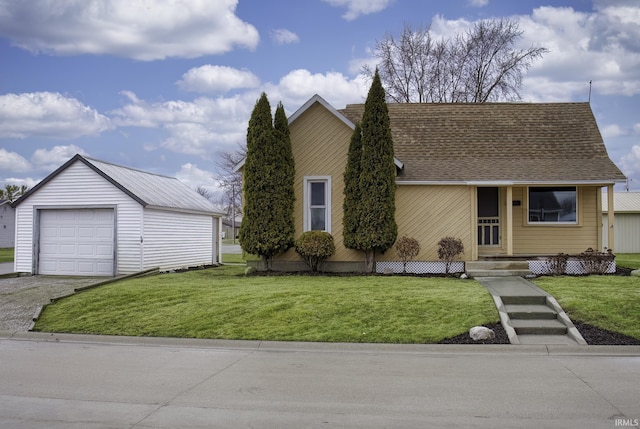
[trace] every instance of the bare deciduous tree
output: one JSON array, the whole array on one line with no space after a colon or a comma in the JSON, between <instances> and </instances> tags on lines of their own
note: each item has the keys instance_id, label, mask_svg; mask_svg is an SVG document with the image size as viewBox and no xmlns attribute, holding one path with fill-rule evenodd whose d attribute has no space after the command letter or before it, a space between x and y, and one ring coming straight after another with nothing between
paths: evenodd
<instances>
[{"instance_id":1,"label":"bare deciduous tree","mask_svg":"<svg viewBox=\"0 0 640 429\"><path fill-rule=\"evenodd\" d=\"M241 198L242 182L242 174L235 171L235 167L246 157L246 147L238 143L236 150L218 153L219 157L216 162L219 172L214 178L222 189L222 194L217 202L221 205L229 217L242 215L242 202Z\"/></svg>"},{"instance_id":2,"label":"bare deciduous tree","mask_svg":"<svg viewBox=\"0 0 640 429\"><path fill-rule=\"evenodd\" d=\"M502 18L479 21L469 30L450 39L436 40L432 37L429 29L412 29L410 25L405 25L399 39L389 34L376 44L375 55L379 61L378 68L388 98L395 102L480 102L521 99L519 92L524 74L534 62L548 52L547 48L531 46L527 49L515 49L516 44L523 34L516 20ZM366 75L373 77L373 70L366 66L362 69Z\"/></svg>"},{"instance_id":3,"label":"bare deciduous tree","mask_svg":"<svg viewBox=\"0 0 640 429\"><path fill-rule=\"evenodd\" d=\"M196 189L196 192L207 199L211 201L213 200L213 193L207 188L203 185L198 185Z\"/></svg>"}]
</instances>

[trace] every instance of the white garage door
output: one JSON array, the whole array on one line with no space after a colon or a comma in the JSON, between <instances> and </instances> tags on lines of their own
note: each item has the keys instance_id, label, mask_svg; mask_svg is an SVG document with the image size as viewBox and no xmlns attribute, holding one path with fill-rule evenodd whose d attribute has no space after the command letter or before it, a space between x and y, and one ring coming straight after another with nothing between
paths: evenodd
<instances>
[{"instance_id":1,"label":"white garage door","mask_svg":"<svg viewBox=\"0 0 640 429\"><path fill-rule=\"evenodd\" d=\"M75 209L73 210L41 210L40 218L39 274L94 276L112 276L114 265L114 209Z\"/></svg>"}]
</instances>

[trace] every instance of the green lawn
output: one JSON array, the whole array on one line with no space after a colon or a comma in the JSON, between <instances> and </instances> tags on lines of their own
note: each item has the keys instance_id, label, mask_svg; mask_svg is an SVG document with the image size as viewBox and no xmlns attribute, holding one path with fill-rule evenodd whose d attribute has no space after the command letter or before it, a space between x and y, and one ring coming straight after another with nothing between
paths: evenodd
<instances>
[{"instance_id":1,"label":"green lawn","mask_svg":"<svg viewBox=\"0 0 640 429\"><path fill-rule=\"evenodd\" d=\"M423 278L399 276L354 276L350 277L293 275L273 276L243 276L244 266L228 266L212 269L154 276L121 281L77 294L47 306L34 330L43 331L126 335L262 340L346 342L431 343L466 332L472 326L497 322L499 318L490 295L476 281L447 278Z\"/></svg>"},{"instance_id":2,"label":"green lawn","mask_svg":"<svg viewBox=\"0 0 640 429\"><path fill-rule=\"evenodd\" d=\"M225 253L222 255L222 259L223 263L232 263L236 264L238 263L245 264L246 262L242 254L229 254Z\"/></svg>"},{"instance_id":3,"label":"green lawn","mask_svg":"<svg viewBox=\"0 0 640 429\"><path fill-rule=\"evenodd\" d=\"M555 297L571 319L575 321L585 322L597 327L621 333L640 339L640 277L626 276L600 276L595 275L586 277L542 277L534 280L535 283Z\"/></svg>"},{"instance_id":4,"label":"green lawn","mask_svg":"<svg viewBox=\"0 0 640 429\"><path fill-rule=\"evenodd\" d=\"M14 260L14 249L12 248L0 248L0 262L13 262Z\"/></svg>"},{"instance_id":5,"label":"green lawn","mask_svg":"<svg viewBox=\"0 0 640 429\"><path fill-rule=\"evenodd\" d=\"M629 268L634 269L640 269L640 253L624 253L622 254L616 254L615 260L617 265L621 267Z\"/></svg>"}]
</instances>

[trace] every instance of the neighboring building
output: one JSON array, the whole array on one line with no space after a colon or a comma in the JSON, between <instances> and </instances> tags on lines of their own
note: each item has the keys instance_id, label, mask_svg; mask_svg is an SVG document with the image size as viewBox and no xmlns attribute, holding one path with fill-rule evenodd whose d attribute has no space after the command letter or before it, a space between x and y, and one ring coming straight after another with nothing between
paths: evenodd
<instances>
[{"instance_id":1,"label":"neighboring building","mask_svg":"<svg viewBox=\"0 0 640 429\"><path fill-rule=\"evenodd\" d=\"M220 215L212 203L176 179L76 155L13 203L16 213L15 271L36 274L110 276L133 273L156 267L167 270L220 263L221 247L220 238Z\"/></svg>"},{"instance_id":2,"label":"neighboring building","mask_svg":"<svg viewBox=\"0 0 640 429\"><path fill-rule=\"evenodd\" d=\"M640 192L614 192L613 196L614 216L615 223L614 231L615 253L640 253ZM606 226L608 221L608 200L605 193L602 200L603 225ZM603 228L603 244L607 247L608 240L609 228Z\"/></svg>"},{"instance_id":3,"label":"neighboring building","mask_svg":"<svg viewBox=\"0 0 640 429\"><path fill-rule=\"evenodd\" d=\"M461 239L465 249L463 260L470 261L492 256L523 256L581 252L589 248L602 248L601 189L624 181L625 177L609 158L589 103L495 103L473 104L454 103L450 104L388 104L397 169L396 214L398 237L405 235L419 240L421 252L414 260L437 261L437 243L442 237L451 236ZM323 212L325 229L335 237L336 254L328 260L327 270L362 270L362 253L344 248L342 234L343 178L349 144L355 122L361 120L364 104L350 105L339 111L316 94L289 118L289 124L295 167L295 216L296 238L309 228L311 210ZM274 259L274 269L304 269L304 264L292 248ZM400 261L394 248L376 256L376 261Z\"/></svg>"},{"instance_id":4,"label":"neighboring building","mask_svg":"<svg viewBox=\"0 0 640 429\"><path fill-rule=\"evenodd\" d=\"M242 220L242 217L235 217L235 223L231 217L222 217L222 238L229 239L238 238L239 231Z\"/></svg>"},{"instance_id":5,"label":"neighboring building","mask_svg":"<svg viewBox=\"0 0 640 429\"><path fill-rule=\"evenodd\" d=\"M0 248L14 248L15 228L15 211L9 200L0 200Z\"/></svg>"}]
</instances>

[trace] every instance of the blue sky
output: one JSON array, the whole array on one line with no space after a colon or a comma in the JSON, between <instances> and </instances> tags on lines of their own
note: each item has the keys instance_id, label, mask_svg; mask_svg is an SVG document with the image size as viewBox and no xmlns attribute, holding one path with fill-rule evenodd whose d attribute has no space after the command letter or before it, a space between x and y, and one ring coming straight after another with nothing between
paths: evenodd
<instances>
[{"instance_id":1,"label":"blue sky","mask_svg":"<svg viewBox=\"0 0 640 429\"><path fill-rule=\"evenodd\" d=\"M176 177L191 186L215 186L216 159L219 152L231 150L243 142L250 113L262 90L266 92L273 107L281 100L290 115L316 92L337 108L364 101L369 85L360 74L362 64L372 64L372 47L387 33L398 34L406 22L414 27L430 25L433 36L449 36L462 31L481 18L510 17L518 20L524 33L521 47L544 46L551 51L529 69L521 93L523 102L587 101L590 79L593 83L591 103L611 159L631 178L630 189L640 191L640 6L636 0L449 0L445 2L410 0L60 0L0 1L0 186L9 183L32 186L76 153Z\"/></svg>"}]
</instances>

